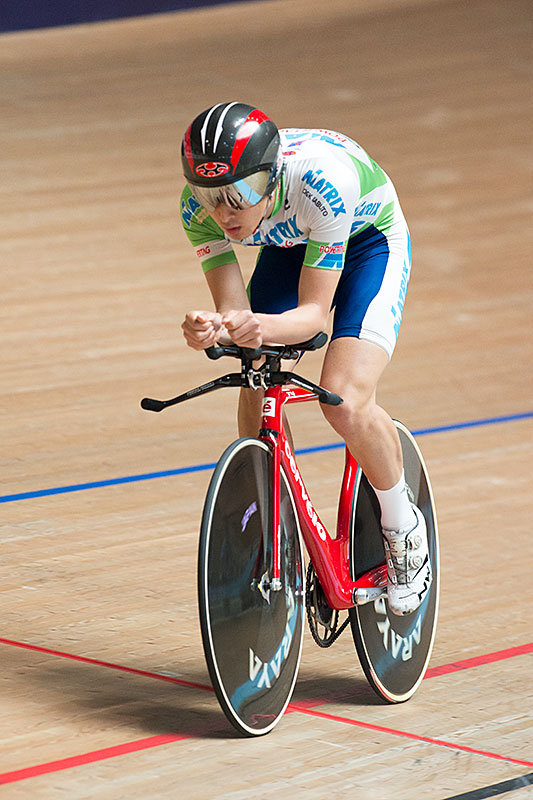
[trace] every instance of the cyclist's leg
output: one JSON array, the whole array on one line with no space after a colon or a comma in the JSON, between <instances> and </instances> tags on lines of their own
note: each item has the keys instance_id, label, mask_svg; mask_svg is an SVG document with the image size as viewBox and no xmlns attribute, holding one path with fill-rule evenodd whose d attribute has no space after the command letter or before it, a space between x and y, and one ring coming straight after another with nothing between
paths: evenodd
<instances>
[{"instance_id":1,"label":"cyclist's leg","mask_svg":"<svg viewBox=\"0 0 533 800\"><path fill-rule=\"evenodd\" d=\"M340 394L344 400L343 405L336 407L324 406L323 410L329 422L345 440L372 485L378 489L387 490L397 484L401 477L402 461L400 442L392 419L376 402L376 391L379 380L394 350L410 271L409 237L405 224L398 223L392 235L386 236L371 227L364 233L349 242L343 272L334 298L335 312L332 339L325 359L321 381L325 387Z\"/></svg>"},{"instance_id":2,"label":"cyclist's leg","mask_svg":"<svg viewBox=\"0 0 533 800\"><path fill-rule=\"evenodd\" d=\"M322 382L327 388L342 395L345 403L338 407L325 406L323 410L329 422L343 438L376 492L381 507L384 542L387 557L389 605L397 613L409 613L421 603L429 587L431 573L424 516L410 503L405 484L400 441L393 420L376 402L377 384L394 348L401 318L410 269L409 237L405 226L398 223L389 237L371 230L348 248L345 270L336 293L336 310L332 340L324 364Z\"/></svg>"},{"instance_id":3,"label":"cyclist's leg","mask_svg":"<svg viewBox=\"0 0 533 800\"><path fill-rule=\"evenodd\" d=\"M379 379L389 360L386 352L376 344L353 337L341 337L331 341L323 366L321 384L343 396L342 406L323 406L322 409L328 421L344 440L372 485L380 489L389 489L399 481L402 473L402 457L399 439L392 418L376 403L376 390Z\"/></svg>"},{"instance_id":4,"label":"cyclist's leg","mask_svg":"<svg viewBox=\"0 0 533 800\"><path fill-rule=\"evenodd\" d=\"M260 427L262 403L264 395L264 390L260 389L253 391L243 388L240 390L238 410L238 426L239 436L256 436Z\"/></svg>"},{"instance_id":5,"label":"cyclist's leg","mask_svg":"<svg viewBox=\"0 0 533 800\"><path fill-rule=\"evenodd\" d=\"M421 453L411 434L401 423L396 422L403 453L406 480L411 499L422 512L426 523L433 580L423 602L414 612L404 616L393 615L391 605L383 598L357 605L349 611L353 635L361 665L371 685L380 697L389 702L403 702L412 696L422 681L432 650L438 614L439 582L438 534L437 523L429 476ZM352 575L356 579L372 568L384 557L380 541L379 506L372 490L365 477L361 474L354 490L350 526L350 554Z\"/></svg>"}]
</instances>

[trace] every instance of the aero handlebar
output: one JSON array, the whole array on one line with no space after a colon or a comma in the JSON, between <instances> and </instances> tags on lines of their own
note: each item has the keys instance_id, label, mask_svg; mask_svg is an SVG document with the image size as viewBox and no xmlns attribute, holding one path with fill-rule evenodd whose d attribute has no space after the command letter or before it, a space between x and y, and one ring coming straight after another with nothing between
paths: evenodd
<instances>
[{"instance_id":1,"label":"aero handlebar","mask_svg":"<svg viewBox=\"0 0 533 800\"><path fill-rule=\"evenodd\" d=\"M337 406L343 402L339 396L316 384L292 372L281 371L280 364L283 359L296 360L303 351L312 351L321 348L327 342L327 334L321 333L303 343L291 345L266 345L255 349L243 348L236 345L218 345L206 349L205 354L213 361L225 356L241 359L241 372L228 374L217 378L176 397L165 401L145 397L141 402L141 407L146 410L159 412L166 408L220 388L231 386L255 389L284 385L293 383L316 395L321 403ZM253 362L264 357L264 364L254 369Z\"/></svg>"}]
</instances>

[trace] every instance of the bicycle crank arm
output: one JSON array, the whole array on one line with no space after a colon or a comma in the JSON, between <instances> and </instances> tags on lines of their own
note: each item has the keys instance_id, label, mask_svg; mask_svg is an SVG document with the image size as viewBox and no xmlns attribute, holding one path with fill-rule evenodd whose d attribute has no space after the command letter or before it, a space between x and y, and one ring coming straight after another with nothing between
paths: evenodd
<instances>
[{"instance_id":1,"label":"bicycle crank arm","mask_svg":"<svg viewBox=\"0 0 533 800\"><path fill-rule=\"evenodd\" d=\"M377 567L367 572L356 581L356 585L353 591L353 601L355 605L364 605L371 602L385 595L387 590L387 569L386 564L382 564Z\"/></svg>"}]
</instances>

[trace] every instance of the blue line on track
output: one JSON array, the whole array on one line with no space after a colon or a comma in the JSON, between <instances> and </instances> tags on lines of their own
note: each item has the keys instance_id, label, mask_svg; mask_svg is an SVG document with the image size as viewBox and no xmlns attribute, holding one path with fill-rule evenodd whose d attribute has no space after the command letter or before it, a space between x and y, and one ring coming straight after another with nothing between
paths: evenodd
<instances>
[{"instance_id":1,"label":"blue line on track","mask_svg":"<svg viewBox=\"0 0 533 800\"><path fill-rule=\"evenodd\" d=\"M1 496L0 503L5 503L54 495L70 493L92 489L138 482L214 469L216 462L149 473L91 482ZM421 436L483 426L500 424L533 418L533 411L518 414L488 418L416 430L412 431L413 435L420 437ZM297 449L296 454L301 455L343 448L345 443L341 442Z\"/></svg>"}]
</instances>

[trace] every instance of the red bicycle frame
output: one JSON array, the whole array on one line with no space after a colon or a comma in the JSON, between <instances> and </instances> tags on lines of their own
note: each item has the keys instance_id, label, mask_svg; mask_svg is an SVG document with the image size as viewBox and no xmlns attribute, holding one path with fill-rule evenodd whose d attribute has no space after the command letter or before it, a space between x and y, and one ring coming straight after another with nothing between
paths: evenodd
<instances>
[{"instance_id":1,"label":"red bicycle frame","mask_svg":"<svg viewBox=\"0 0 533 800\"><path fill-rule=\"evenodd\" d=\"M251 356L235 346L222 346L206 351L210 358L226 355L241 357L242 372L225 375L169 400L164 401L145 398L140 403L144 409L158 412L170 406L225 386L245 386L251 390L263 388L262 426L258 438L270 447L273 455L272 562L271 588L275 591L282 589L280 569L280 518L281 466L287 477L294 500L301 533L320 584L330 608L338 611L368 602L385 593L387 569L384 562L366 572L354 581L351 574L351 519L353 511L353 499L358 489L358 482L361 478L361 470L347 448L344 473L338 511L336 536L332 537L321 521L309 498L290 445L283 428L282 414L284 405L326 398L341 403L341 398L290 372L279 372L280 358L294 359L298 355L278 348L272 352L266 351L267 357L278 357L276 362L267 362L258 370L253 370ZM326 334L319 334L315 339L294 349L314 349L324 343ZM314 347L306 347L309 343L314 343Z\"/></svg>"},{"instance_id":2,"label":"red bicycle frame","mask_svg":"<svg viewBox=\"0 0 533 800\"><path fill-rule=\"evenodd\" d=\"M356 591L383 586L386 581L386 565L381 565L355 581L350 576L350 524L354 492L360 476L358 464L347 448L338 512L336 535L333 539L320 519L311 502L283 427L282 414L284 404L304 402L318 399L317 395L309 390L293 386L275 386L265 390L262 412L262 427L258 437L273 449L273 551L272 582L280 584L280 547L279 540L280 518L280 467L282 466L287 477L296 506L301 533L329 606L336 611L355 606Z\"/></svg>"}]
</instances>

